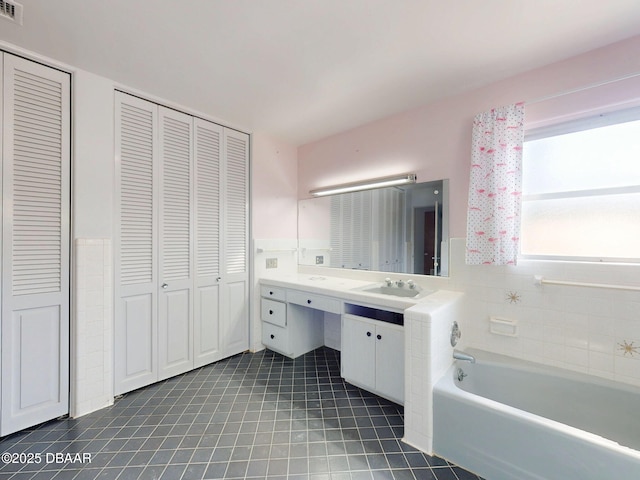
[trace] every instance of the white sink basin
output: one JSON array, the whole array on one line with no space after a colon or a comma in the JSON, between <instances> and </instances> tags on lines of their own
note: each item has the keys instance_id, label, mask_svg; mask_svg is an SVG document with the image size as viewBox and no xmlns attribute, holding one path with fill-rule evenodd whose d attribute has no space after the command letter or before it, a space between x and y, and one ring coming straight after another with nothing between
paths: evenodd
<instances>
[{"instance_id":1,"label":"white sink basin","mask_svg":"<svg viewBox=\"0 0 640 480\"><path fill-rule=\"evenodd\" d=\"M421 298L433 292L430 290L424 290L416 286L413 288L406 287L388 286L385 284L373 284L353 289L360 291L370 293L395 296L397 297L410 298Z\"/></svg>"}]
</instances>

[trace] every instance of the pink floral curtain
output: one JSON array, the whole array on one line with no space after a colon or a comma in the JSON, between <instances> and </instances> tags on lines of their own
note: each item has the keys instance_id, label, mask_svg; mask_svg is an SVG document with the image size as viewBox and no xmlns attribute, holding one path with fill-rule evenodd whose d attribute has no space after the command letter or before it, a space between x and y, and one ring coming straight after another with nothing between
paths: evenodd
<instances>
[{"instance_id":1,"label":"pink floral curtain","mask_svg":"<svg viewBox=\"0 0 640 480\"><path fill-rule=\"evenodd\" d=\"M520 103L495 109L478 115L474 118L467 221L466 263L470 265L488 264L495 265L515 265L518 251L520 231L521 189L522 171L521 167L524 132L524 103Z\"/></svg>"}]
</instances>

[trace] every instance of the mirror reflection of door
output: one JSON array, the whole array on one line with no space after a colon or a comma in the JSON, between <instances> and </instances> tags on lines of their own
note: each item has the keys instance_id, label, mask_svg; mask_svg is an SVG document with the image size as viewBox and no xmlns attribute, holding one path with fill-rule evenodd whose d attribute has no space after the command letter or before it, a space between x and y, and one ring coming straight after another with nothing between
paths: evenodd
<instances>
[{"instance_id":1,"label":"mirror reflection of door","mask_svg":"<svg viewBox=\"0 0 640 480\"><path fill-rule=\"evenodd\" d=\"M437 236L436 219L436 213L434 208L433 210L424 212L424 236L423 240L424 244L423 246L424 252L423 256L424 268L424 273L432 275L436 273L436 269L435 262L436 258L435 245L435 240Z\"/></svg>"},{"instance_id":2,"label":"mirror reflection of door","mask_svg":"<svg viewBox=\"0 0 640 480\"><path fill-rule=\"evenodd\" d=\"M442 215L437 201L436 204L431 206L414 208L414 226L413 230L414 234L413 242L414 248L414 273L430 275L439 275L439 248L442 237L441 227Z\"/></svg>"}]
</instances>

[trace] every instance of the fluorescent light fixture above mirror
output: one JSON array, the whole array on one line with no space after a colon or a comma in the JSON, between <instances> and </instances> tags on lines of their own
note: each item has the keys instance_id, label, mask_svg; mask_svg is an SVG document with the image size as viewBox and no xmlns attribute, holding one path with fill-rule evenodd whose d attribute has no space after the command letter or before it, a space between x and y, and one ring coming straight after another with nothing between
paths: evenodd
<instances>
[{"instance_id":1,"label":"fluorescent light fixture above mirror","mask_svg":"<svg viewBox=\"0 0 640 480\"><path fill-rule=\"evenodd\" d=\"M314 196L323 196L378 188L416 183L417 178L416 174L410 173L412 174L406 174L380 178L363 181L325 187L309 191L310 194Z\"/></svg>"}]
</instances>

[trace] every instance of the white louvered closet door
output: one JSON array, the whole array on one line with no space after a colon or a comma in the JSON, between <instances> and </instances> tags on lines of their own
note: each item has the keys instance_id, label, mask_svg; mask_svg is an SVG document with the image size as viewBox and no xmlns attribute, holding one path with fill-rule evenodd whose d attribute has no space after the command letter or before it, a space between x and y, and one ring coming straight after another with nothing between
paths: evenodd
<instances>
[{"instance_id":1,"label":"white louvered closet door","mask_svg":"<svg viewBox=\"0 0 640 480\"><path fill-rule=\"evenodd\" d=\"M157 307L158 285L157 260L157 210L155 200L158 195L158 170L155 164L157 156L157 105L116 91L116 120L115 124L117 221L115 271L115 345L114 349L115 393L118 394L133 390L157 381Z\"/></svg>"},{"instance_id":2,"label":"white louvered closet door","mask_svg":"<svg viewBox=\"0 0 640 480\"><path fill-rule=\"evenodd\" d=\"M249 344L248 333L248 301L249 297L248 270L248 235L249 213L248 188L249 168L249 135L225 128L224 133L223 192L223 245L222 260L223 268L222 283L223 287L222 296L224 303L221 309L221 328L224 356L232 355L248 349Z\"/></svg>"},{"instance_id":3,"label":"white louvered closet door","mask_svg":"<svg viewBox=\"0 0 640 480\"><path fill-rule=\"evenodd\" d=\"M220 325L222 278L220 255L222 250L221 245L222 234L221 219L221 176L220 172L223 142L223 127L208 121L195 118L194 123L195 212L195 236L194 333L194 366L199 367L223 358L221 343Z\"/></svg>"},{"instance_id":4,"label":"white louvered closet door","mask_svg":"<svg viewBox=\"0 0 640 480\"><path fill-rule=\"evenodd\" d=\"M118 200L115 281L115 393L124 393L243 351L248 349L248 181L249 136L120 92L116 95L116 196Z\"/></svg>"},{"instance_id":5,"label":"white louvered closet door","mask_svg":"<svg viewBox=\"0 0 640 480\"><path fill-rule=\"evenodd\" d=\"M69 288L70 172L70 78L68 74L4 53L2 112L2 178L3 198L2 221L2 315L1 319L2 361L0 435L5 435L68 413L69 385Z\"/></svg>"},{"instance_id":6,"label":"white louvered closet door","mask_svg":"<svg viewBox=\"0 0 640 480\"><path fill-rule=\"evenodd\" d=\"M160 167L159 198L159 244L160 284L158 314L158 337L159 379L164 379L193 369L193 325L192 302L193 278L193 236L192 207L193 203L192 130L193 117L164 107L159 107L159 163Z\"/></svg>"}]
</instances>

